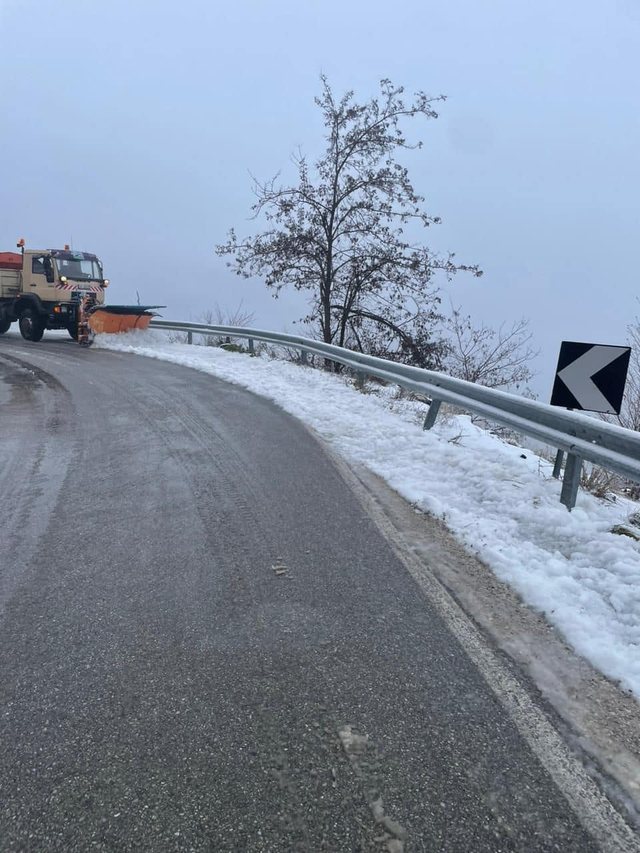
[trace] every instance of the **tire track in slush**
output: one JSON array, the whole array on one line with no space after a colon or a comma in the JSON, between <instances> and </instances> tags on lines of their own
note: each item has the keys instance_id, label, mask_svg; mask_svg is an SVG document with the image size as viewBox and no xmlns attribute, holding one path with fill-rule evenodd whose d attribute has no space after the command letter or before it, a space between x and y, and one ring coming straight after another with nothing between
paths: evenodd
<instances>
[{"instance_id":1,"label":"tire track in slush","mask_svg":"<svg viewBox=\"0 0 640 853\"><path fill-rule=\"evenodd\" d=\"M64 385L49 373L27 361L1 352L0 359L2 378L10 387L9 400L3 404L3 437L0 500L0 515L3 520L3 551L11 556L10 560L3 560L0 576L0 616L27 574L29 565L47 529L52 509L62 488L74 452L75 432L72 420L72 405L70 395Z\"/></svg>"},{"instance_id":2,"label":"tire track in slush","mask_svg":"<svg viewBox=\"0 0 640 853\"><path fill-rule=\"evenodd\" d=\"M181 428L177 431L168 424L166 413L174 403L171 393L155 388L146 392L160 417L152 415L148 403L142 404L138 398L139 390L130 398L140 416L162 439L171 456L178 462L188 479L203 526L211 537L211 510L220 516L223 510L225 527L232 532L238 569L251 570L254 566L253 556L257 544L265 553L266 561L275 562L281 555L269 529L251 508L268 499L257 486L256 481L247 470L246 462L236 450L227 431L216 430L214 422L206 425L186 408L179 411L173 411L171 417ZM183 446L185 433L197 449ZM216 547L216 539L210 539L212 547Z\"/></svg>"}]
</instances>

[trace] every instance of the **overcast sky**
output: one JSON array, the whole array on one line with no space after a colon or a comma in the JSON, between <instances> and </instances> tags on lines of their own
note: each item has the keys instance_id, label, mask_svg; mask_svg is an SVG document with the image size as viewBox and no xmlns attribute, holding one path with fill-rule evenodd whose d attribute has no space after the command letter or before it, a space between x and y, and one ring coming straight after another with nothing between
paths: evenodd
<instances>
[{"instance_id":1,"label":"overcast sky","mask_svg":"<svg viewBox=\"0 0 640 853\"><path fill-rule=\"evenodd\" d=\"M479 320L497 325L527 315L541 353L535 390L548 400L561 339L622 344L628 322L640 312L637 257L640 225L640 0L539 0L535 2L452 0L367 0L241 0L224 4L210 0L0 0L2 122L0 140L0 250L11 249L20 235L32 246L51 247L67 243L99 255L111 280L109 301L163 303L167 319L195 319L216 303L231 311L242 299L256 326L288 330L304 310L295 294L273 301L262 284L234 277L213 251L232 225L242 234L250 233L251 177L294 176L290 155L298 146L312 158L322 150L322 126L313 100L323 71L338 94L351 87L362 100L374 94L383 76L414 91L448 95L437 121L412 124L425 145L410 157L411 174L430 214L442 216L444 224L427 232L433 249L455 252L460 262L477 263L486 271L483 279L459 276L446 288L452 299Z\"/></svg>"}]
</instances>

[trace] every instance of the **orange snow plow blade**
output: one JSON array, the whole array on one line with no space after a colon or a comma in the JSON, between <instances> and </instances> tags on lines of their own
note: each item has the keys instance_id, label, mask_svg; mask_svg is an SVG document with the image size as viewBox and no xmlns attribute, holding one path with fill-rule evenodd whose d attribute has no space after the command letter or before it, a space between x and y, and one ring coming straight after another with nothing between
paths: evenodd
<instances>
[{"instance_id":1,"label":"orange snow plow blade","mask_svg":"<svg viewBox=\"0 0 640 853\"><path fill-rule=\"evenodd\" d=\"M152 309L165 306L100 306L91 313L88 322L91 329L94 333L105 333L110 334L124 332L134 329L146 329L155 314Z\"/></svg>"}]
</instances>

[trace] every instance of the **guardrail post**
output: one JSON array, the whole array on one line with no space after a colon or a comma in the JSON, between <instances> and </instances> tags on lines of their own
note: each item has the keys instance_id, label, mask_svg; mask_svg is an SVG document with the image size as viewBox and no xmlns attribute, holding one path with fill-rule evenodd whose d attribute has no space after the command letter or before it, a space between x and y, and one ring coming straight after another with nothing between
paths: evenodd
<instances>
[{"instance_id":1,"label":"guardrail post","mask_svg":"<svg viewBox=\"0 0 640 853\"><path fill-rule=\"evenodd\" d=\"M363 390L365 386L366 382L366 373L362 371L355 371L355 387L359 390Z\"/></svg>"},{"instance_id":2,"label":"guardrail post","mask_svg":"<svg viewBox=\"0 0 640 853\"><path fill-rule=\"evenodd\" d=\"M555 460L552 475L554 478L559 479L560 477L564 456L564 452L560 449L558 449Z\"/></svg>"},{"instance_id":3,"label":"guardrail post","mask_svg":"<svg viewBox=\"0 0 640 853\"><path fill-rule=\"evenodd\" d=\"M307 365L307 351L303 349L300 352L300 363L304 365Z\"/></svg>"},{"instance_id":4,"label":"guardrail post","mask_svg":"<svg viewBox=\"0 0 640 853\"><path fill-rule=\"evenodd\" d=\"M187 342L188 344L192 344L193 342L193 335L192 331L188 331L187 334Z\"/></svg>"},{"instance_id":5,"label":"guardrail post","mask_svg":"<svg viewBox=\"0 0 640 853\"><path fill-rule=\"evenodd\" d=\"M565 471L562 485L560 501L567 507L570 512L576 503L578 489L580 482L583 459L579 456L572 453L568 453L565 467Z\"/></svg>"},{"instance_id":6,"label":"guardrail post","mask_svg":"<svg viewBox=\"0 0 640 853\"><path fill-rule=\"evenodd\" d=\"M423 426L423 430L428 430L432 428L435 423L442 402L441 400L433 399L430 404L427 414L425 418Z\"/></svg>"},{"instance_id":7,"label":"guardrail post","mask_svg":"<svg viewBox=\"0 0 640 853\"><path fill-rule=\"evenodd\" d=\"M254 342L253 338L249 338L248 341L248 346L249 352L251 355L255 355Z\"/></svg>"}]
</instances>

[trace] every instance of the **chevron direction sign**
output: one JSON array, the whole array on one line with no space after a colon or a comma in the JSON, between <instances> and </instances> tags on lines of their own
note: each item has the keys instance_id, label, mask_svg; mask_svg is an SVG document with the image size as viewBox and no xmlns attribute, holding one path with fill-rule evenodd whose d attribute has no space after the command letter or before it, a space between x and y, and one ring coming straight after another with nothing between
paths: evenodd
<instances>
[{"instance_id":1,"label":"chevron direction sign","mask_svg":"<svg viewBox=\"0 0 640 853\"><path fill-rule=\"evenodd\" d=\"M619 414L621 407L631 349L625 346L615 346L563 341L561 345L555 380L552 393L551 404L572 409L599 412Z\"/></svg>"}]
</instances>

